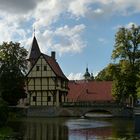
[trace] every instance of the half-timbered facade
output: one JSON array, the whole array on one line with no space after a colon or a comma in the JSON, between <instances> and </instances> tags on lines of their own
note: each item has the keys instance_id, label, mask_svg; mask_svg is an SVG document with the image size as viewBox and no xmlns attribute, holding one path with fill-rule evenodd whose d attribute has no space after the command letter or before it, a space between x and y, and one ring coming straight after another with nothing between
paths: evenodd
<instances>
[{"instance_id":1,"label":"half-timbered facade","mask_svg":"<svg viewBox=\"0 0 140 140\"><path fill-rule=\"evenodd\" d=\"M68 92L68 80L64 74L56 61L55 56L55 52L52 52L50 57L48 55L41 53L36 38L34 37L31 48L27 57L28 63L28 69L29 67L28 73L26 76L26 85L28 97L29 105L32 106L60 106L61 104L62 103L67 101L66 97Z\"/></svg>"}]
</instances>

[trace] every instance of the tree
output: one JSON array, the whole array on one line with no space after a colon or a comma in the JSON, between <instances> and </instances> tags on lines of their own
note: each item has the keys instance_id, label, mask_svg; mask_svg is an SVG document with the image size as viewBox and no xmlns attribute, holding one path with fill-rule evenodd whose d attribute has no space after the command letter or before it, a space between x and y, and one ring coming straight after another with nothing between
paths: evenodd
<instances>
[{"instance_id":1,"label":"tree","mask_svg":"<svg viewBox=\"0 0 140 140\"><path fill-rule=\"evenodd\" d=\"M119 66L116 72L116 73L115 77L113 81L113 85L112 92L114 96L118 102L123 103L127 102L127 101L130 97L134 97L132 98L136 99L136 93L135 95L136 90L136 86L135 86L137 79L137 77L135 73L133 73L131 66L127 60L122 60L119 62Z\"/></svg>"},{"instance_id":2,"label":"tree","mask_svg":"<svg viewBox=\"0 0 140 140\"><path fill-rule=\"evenodd\" d=\"M5 125L8 119L8 107L6 103L7 102L4 102L0 97L0 127L4 125L4 123Z\"/></svg>"},{"instance_id":3,"label":"tree","mask_svg":"<svg viewBox=\"0 0 140 140\"><path fill-rule=\"evenodd\" d=\"M118 65L114 64L109 64L109 65L99 72L97 76L95 78L96 81L113 81L113 80L115 76Z\"/></svg>"},{"instance_id":4,"label":"tree","mask_svg":"<svg viewBox=\"0 0 140 140\"><path fill-rule=\"evenodd\" d=\"M137 99L136 90L137 77L136 73L137 74L139 70L140 54L140 26L132 25L132 27L128 29L123 27L119 29L115 36L115 42L114 49L112 53L112 57L113 59L117 59L119 60L119 64L120 70L116 76L114 81L113 84L113 91L112 89L113 94L116 98L116 99L120 100L121 103L131 96L135 100Z\"/></svg>"},{"instance_id":5,"label":"tree","mask_svg":"<svg viewBox=\"0 0 140 140\"><path fill-rule=\"evenodd\" d=\"M122 29L121 27L117 33L116 32L115 39L115 46L114 44L115 49L114 49L112 54L112 58L115 59L119 58L120 60L124 59L129 61L129 63L133 66L131 67L135 67L135 63L136 65L137 63L140 59L140 26L132 25L132 27L130 29L122 27Z\"/></svg>"},{"instance_id":6,"label":"tree","mask_svg":"<svg viewBox=\"0 0 140 140\"><path fill-rule=\"evenodd\" d=\"M22 46L21 48L19 43L8 42L10 43L5 42L1 45L0 46L0 90L2 98L10 104L8 105L16 105L18 101L20 98L24 98L26 96L24 88L24 75L26 72L26 61L27 51Z\"/></svg>"}]
</instances>

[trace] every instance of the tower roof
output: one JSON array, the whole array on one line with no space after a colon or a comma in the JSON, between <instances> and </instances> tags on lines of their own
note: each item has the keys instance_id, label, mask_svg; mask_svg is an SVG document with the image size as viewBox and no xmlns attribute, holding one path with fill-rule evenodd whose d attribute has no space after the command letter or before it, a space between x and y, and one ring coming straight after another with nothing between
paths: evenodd
<instances>
[{"instance_id":1,"label":"tower roof","mask_svg":"<svg viewBox=\"0 0 140 140\"><path fill-rule=\"evenodd\" d=\"M40 55L41 54L37 41L35 36L34 36L32 44L27 57L27 60L33 60L37 59Z\"/></svg>"},{"instance_id":2,"label":"tower roof","mask_svg":"<svg viewBox=\"0 0 140 140\"><path fill-rule=\"evenodd\" d=\"M88 78L89 76L90 78L90 73L88 72L88 68L86 68L86 73L85 71L84 77Z\"/></svg>"}]
</instances>

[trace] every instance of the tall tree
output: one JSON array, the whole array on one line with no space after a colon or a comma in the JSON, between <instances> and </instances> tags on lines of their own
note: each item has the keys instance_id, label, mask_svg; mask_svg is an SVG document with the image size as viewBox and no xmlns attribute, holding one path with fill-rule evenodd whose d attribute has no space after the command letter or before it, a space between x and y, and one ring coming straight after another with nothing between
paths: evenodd
<instances>
[{"instance_id":1,"label":"tall tree","mask_svg":"<svg viewBox=\"0 0 140 140\"><path fill-rule=\"evenodd\" d=\"M119 61L120 69L120 73L119 71L118 76L116 76L113 87L113 92L114 96L121 101L125 101L123 100L130 96L132 96L135 101L137 97L136 94L136 90L137 74L139 70L140 54L140 26L132 25L132 27L131 28L127 28L123 27L119 29L115 36L115 42L114 49L112 53L112 58L114 59L118 59Z\"/></svg>"},{"instance_id":2,"label":"tall tree","mask_svg":"<svg viewBox=\"0 0 140 140\"><path fill-rule=\"evenodd\" d=\"M2 98L6 101L11 105L16 105L18 101L20 98L24 98L26 96L24 88L24 75L26 72L26 61L27 51L22 46L21 48L19 43L8 42L10 43L5 42L1 45L0 46L0 90Z\"/></svg>"},{"instance_id":3,"label":"tall tree","mask_svg":"<svg viewBox=\"0 0 140 140\"><path fill-rule=\"evenodd\" d=\"M95 78L96 81L113 81L113 80L115 77L118 66L117 64L109 64L109 65L99 72L97 76Z\"/></svg>"},{"instance_id":4,"label":"tall tree","mask_svg":"<svg viewBox=\"0 0 140 140\"><path fill-rule=\"evenodd\" d=\"M132 25L132 27L131 28L127 28L123 27L119 29L115 36L115 42L114 49L112 54L112 58L115 59L119 58L120 60L124 59L129 61L129 62L132 66L133 68L135 65L140 59L140 26Z\"/></svg>"},{"instance_id":5,"label":"tall tree","mask_svg":"<svg viewBox=\"0 0 140 140\"><path fill-rule=\"evenodd\" d=\"M5 125L8 120L8 108L7 103L0 98L0 127L4 125Z\"/></svg>"}]
</instances>

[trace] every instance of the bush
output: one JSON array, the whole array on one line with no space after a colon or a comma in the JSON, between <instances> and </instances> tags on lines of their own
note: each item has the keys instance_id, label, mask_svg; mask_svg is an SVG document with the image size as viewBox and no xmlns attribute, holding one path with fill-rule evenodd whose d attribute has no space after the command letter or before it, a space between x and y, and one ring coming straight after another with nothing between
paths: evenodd
<instances>
[{"instance_id":1,"label":"bush","mask_svg":"<svg viewBox=\"0 0 140 140\"><path fill-rule=\"evenodd\" d=\"M0 98L0 126L2 126L6 124L8 119L8 108L7 103Z\"/></svg>"}]
</instances>

